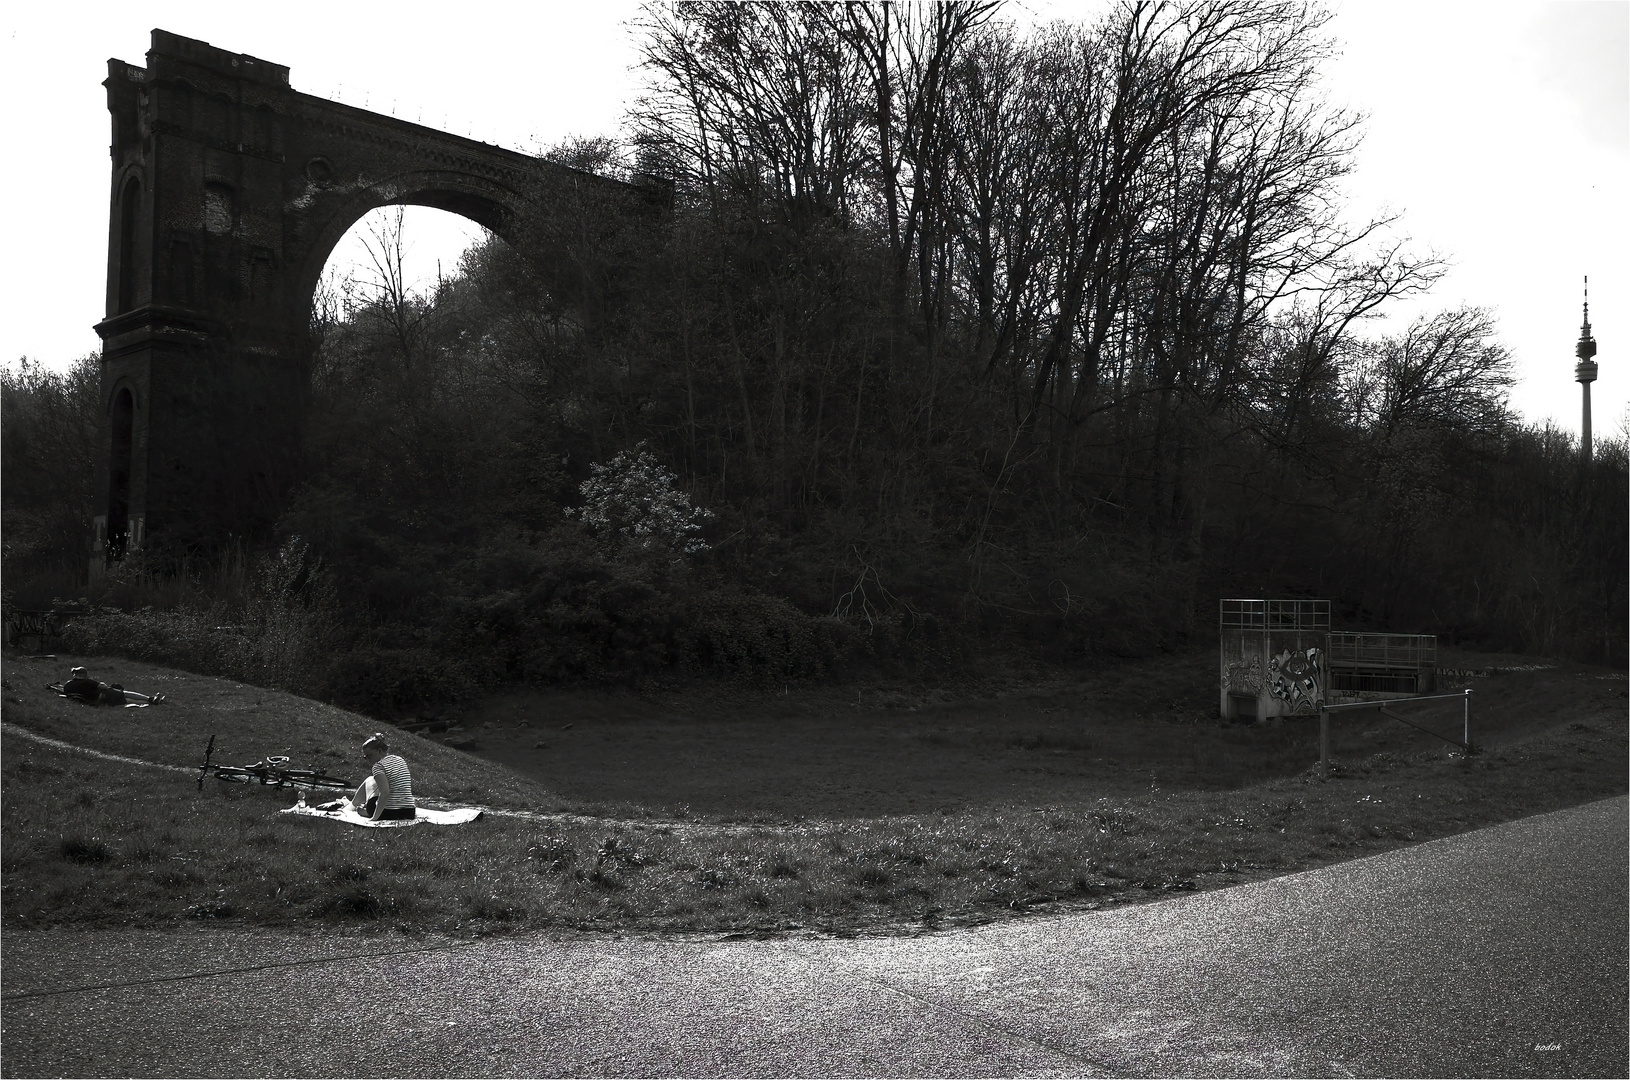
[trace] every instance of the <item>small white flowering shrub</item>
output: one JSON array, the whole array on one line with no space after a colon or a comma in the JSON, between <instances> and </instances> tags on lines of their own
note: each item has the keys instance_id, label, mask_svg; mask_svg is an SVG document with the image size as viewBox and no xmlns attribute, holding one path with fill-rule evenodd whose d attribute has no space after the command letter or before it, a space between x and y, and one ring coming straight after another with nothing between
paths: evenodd
<instances>
[{"instance_id":1,"label":"small white flowering shrub","mask_svg":"<svg viewBox=\"0 0 1630 1080\"><path fill-rule=\"evenodd\" d=\"M703 524L715 516L709 509L692 506L687 494L673 485L678 476L663 466L641 443L633 453L621 451L605 464L591 464L591 477L578 487L586 501L582 507L565 509L566 515L581 514L581 521L601 537L619 536L645 549L663 547L690 555L709 549L700 536Z\"/></svg>"}]
</instances>

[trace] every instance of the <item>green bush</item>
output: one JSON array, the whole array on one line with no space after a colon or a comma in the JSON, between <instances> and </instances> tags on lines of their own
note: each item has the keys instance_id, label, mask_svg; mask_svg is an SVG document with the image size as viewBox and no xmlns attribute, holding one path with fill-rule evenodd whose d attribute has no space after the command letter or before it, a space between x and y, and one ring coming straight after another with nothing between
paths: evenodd
<instances>
[{"instance_id":1,"label":"green bush","mask_svg":"<svg viewBox=\"0 0 1630 1080\"><path fill-rule=\"evenodd\" d=\"M811 617L780 598L740 590L720 589L689 597L672 638L675 663L696 671L720 670L735 673L761 673L780 677L805 678L829 674L862 640L856 628L834 617Z\"/></svg>"}]
</instances>

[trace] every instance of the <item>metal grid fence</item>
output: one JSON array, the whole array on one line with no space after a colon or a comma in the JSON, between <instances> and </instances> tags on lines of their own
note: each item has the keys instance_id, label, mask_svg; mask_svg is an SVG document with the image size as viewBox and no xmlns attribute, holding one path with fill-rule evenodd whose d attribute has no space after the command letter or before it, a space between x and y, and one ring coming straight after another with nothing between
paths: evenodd
<instances>
[{"instance_id":1,"label":"metal grid fence","mask_svg":"<svg viewBox=\"0 0 1630 1080\"><path fill-rule=\"evenodd\" d=\"M1330 632L1327 639L1327 657L1330 690L1339 693L1365 692L1415 694L1433 687L1436 664L1436 637L1432 635L1412 635L1348 632Z\"/></svg>"},{"instance_id":2,"label":"metal grid fence","mask_svg":"<svg viewBox=\"0 0 1630 1080\"><path fill-rule=\"evenodd\" d=\"M1317 600L1221 599L1220 604L1220 630L1297 631L1328 631L1330 624L1330 600Z\"/></svg>"}]
</instances>

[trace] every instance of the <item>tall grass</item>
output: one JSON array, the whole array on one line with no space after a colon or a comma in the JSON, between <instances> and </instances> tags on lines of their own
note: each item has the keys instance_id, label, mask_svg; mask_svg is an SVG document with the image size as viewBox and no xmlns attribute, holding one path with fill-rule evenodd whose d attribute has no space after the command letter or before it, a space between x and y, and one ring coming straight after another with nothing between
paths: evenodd
<instances>
[{"instance_id":1,"label":"tall grass","mask_svg":"<svg viewBox=\"0 0 1630 1080\"><path fill-rule=\"evenodd\" d=\"M251 557L239 543L210 556L183 556L178 562L167 567L152 563L137 552L110 566L101 582L89 592L89 598L102 607L124 611L151 610L167 612L183 610L215 610L235 618L252 603L254 579Z\"/></svg>"},{"instance_id":2,"label":"tall grass","mask_svg":"<svg viewBox=\"0 0 1630 1080\"><path fill-rule=\"evenodd\" d=\"M331 580L304 543L295 537L276 550L251 557L239 546L211 558L158 569L135 555L116 565L90 598L90 612L72 618L64 631L62 648L75 653L119 656L176 666L204 674L224 676L291 692L321 697L327 686L337 652L345 637Z\"/></svg>"}]
</instances>

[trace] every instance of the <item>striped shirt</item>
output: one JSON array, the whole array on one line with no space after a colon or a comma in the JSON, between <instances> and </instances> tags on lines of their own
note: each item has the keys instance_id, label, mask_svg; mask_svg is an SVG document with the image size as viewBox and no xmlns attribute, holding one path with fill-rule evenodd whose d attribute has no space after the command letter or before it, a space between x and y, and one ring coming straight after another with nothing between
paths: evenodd
<instances>
[{"instance_id":1,"label":"striped shirt","mask_svg":"<svg viewBox=\"0 0 1630 1080\"><path fill-rule=\"evenodd\" d=\"M410 772L404 759L400 755L388 754L375 763L372 770L378 789L381 793L380 812L414 808L415 804L412 793ZM388 784L388 795L384 793Z\"/></svg>"}]
</instances>

